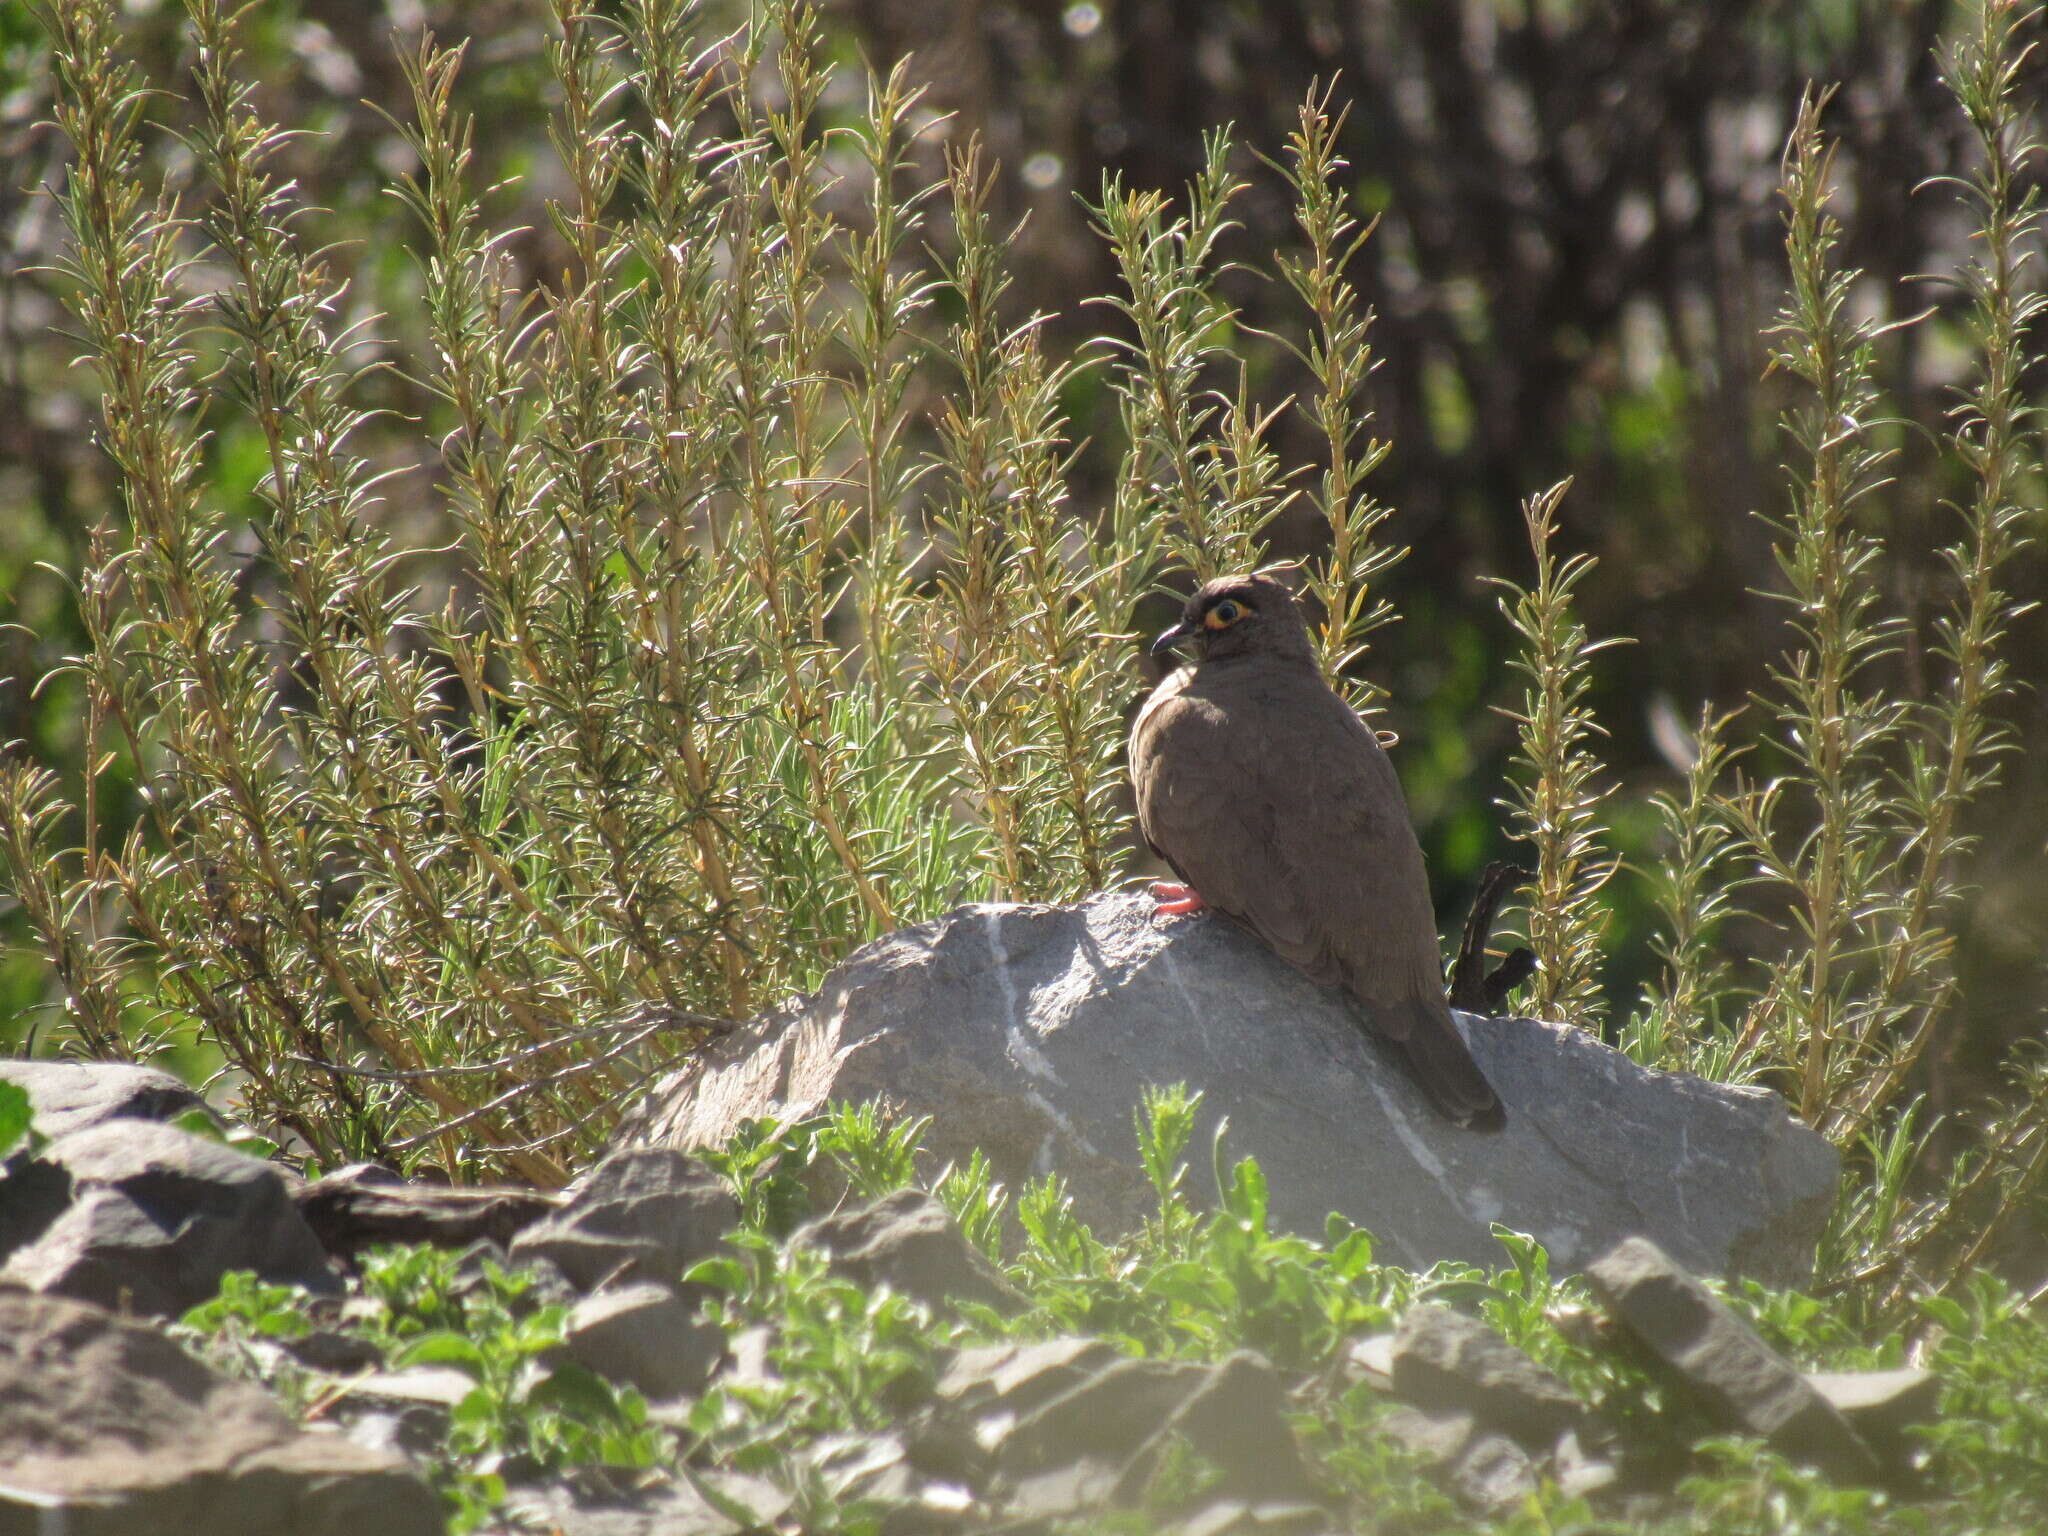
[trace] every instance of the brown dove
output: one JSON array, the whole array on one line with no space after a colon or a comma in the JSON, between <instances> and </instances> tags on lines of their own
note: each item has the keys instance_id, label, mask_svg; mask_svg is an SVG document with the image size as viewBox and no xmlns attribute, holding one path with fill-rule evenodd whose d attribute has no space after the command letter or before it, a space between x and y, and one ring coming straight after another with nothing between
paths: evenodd
<instances>
[{"instance_id":1,"label":"brown dove","mask_svg":"<svg viewBox=\"0 0 2048 1536\"><path fill-rule=\"evenodd\" d=\"M1129 755L1141 833L1184 883L1154 885L1159 914L1176 915L1211 907L1233 919L1315 980L1346 989L1375 1032L1401 1047L1420 1086L1446 1119L1487 1132L1505 1127L1505 1111L1465 1045L1446 1003L1436 928L1420 851L1395 771L1371 729L1323 680L1305 621L1287 588L1267 577L1231 576L1210 581L1188 599L1181 622L1157 638L1154 655L1193 641L1196 659L1161 682L1134 720Z\"/></svg>"}]
</instances>

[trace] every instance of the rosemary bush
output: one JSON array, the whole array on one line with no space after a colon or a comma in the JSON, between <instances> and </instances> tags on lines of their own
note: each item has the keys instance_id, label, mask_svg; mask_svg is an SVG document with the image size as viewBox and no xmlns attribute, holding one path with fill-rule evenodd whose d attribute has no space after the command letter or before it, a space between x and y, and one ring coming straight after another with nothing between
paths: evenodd
<instances>
[{"instance_id":1,"label":"rosemary bush","mask_svg":"<svg viewBox=\"0 0 2048 1536\"><path fill-rule=\"evenodd\" d=\"M264 120L222 0L188 0L191 184L157 185L142 150L164 101L126 58L112 0L51 0L70 288L124 501L94 529L77 583L84 769L68 777L16 754L0 766L0 834L9 885L48 955L65 1050L127 1058L202 1040L236 1073L244 1111L323 1163L365 1156L555 1183L602 1138L634 1084L882 932L970 899L1067 899L1118 881L1132 852L1120 757L1138 603L1155 591L1264 561L1275 515L1308 508L1328 535L1302 572L1327 673L1368 714L1382 698L1360 669L1400 556L1370 478L1391 448L1370 431L1371 319L1345 269L1370 230L1352 214L1335 88L1313 91L1277 161L1300 237L1265 260L1300 306L1290 346L1314 388L1270 400L1228 297L1242 158L1219 131L1184 198L1109 182L1087 209L1120 274L1096 346L1062 357L1006 301L1009 236L989 214L995 168L968 142L927 173L933 123L903 65L837 90L817 16L784 0L724 36L687 0L627 0L606 16L548 0L560 272L520 285L477 181L459 51L419 37L403 53L411 101L385 103L417 162L394 186L429 344L401 356L350 308L346 251L323 248L276 161L292 127ZM1653 868L1618 862L1588 687L1600 648L1572 609L1587 558L1557 551L1561 485L1527 502L1534 585L1505 589L1524 685L1509 820L1531 846L1527 932L1540 964L1527 1006L1600 1029L1606 894L1635 879L1655 893L1663 974L1611 1033L1642 1061L1775 1085L1860 1164L1824 1258L1881 1296L1969 1269L2040 1195L2048 1073L2031 1063L1941 1163L1917 1072L1958 1000L1951 960L1972 802L1996 775L2014 598L2003 586L2041 478L2022 380L2035 351L2036 141L2016 89L2028 14L1988 0L1948 65L1980 157L1957 191L1980 237L1966 271L1975 365L1944 442L1972 489L1954 505L1948 610L1926 637L1884 609L1881 540L1857 518L1894 445L1833 213L1824 93L1807 98L1783 164L1789 295L1769 344L1808 394L1785 422L1789 498L1777 525L1787 644L1747 710L1701 713L1692 773L1658 802L1669 849ZM428 509L391 507L392 467L365 451L361 358L405 371L432 404L407 430L435 485ZM1067 399L1089 374L1115 398L1117 470L1100 505L1075 505ZM257 429L256 517L207 451L228 415ZM1887 694L1878 664L1910 638L1946 669L1922 699ZM399 523L451 528L446 595L427 597ZM1299 411L1318 462L1286 463L1272 428ZM102 802L112 780L138 785L141 820L116 829Z\"/></svg>"}]
</instances>

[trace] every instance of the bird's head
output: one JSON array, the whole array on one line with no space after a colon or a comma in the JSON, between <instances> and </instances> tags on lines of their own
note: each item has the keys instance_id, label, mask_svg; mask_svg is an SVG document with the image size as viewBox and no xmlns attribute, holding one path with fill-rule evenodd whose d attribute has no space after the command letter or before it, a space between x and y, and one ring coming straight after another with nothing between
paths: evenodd
<instances>
[{"instance_id":1,"label":"bird's head","mask_svg":"<svg viewBox=\"0 0 2048 1536\"><path fill-rule=\"evenodd\" d=\"M1197 662L1261 653L1310 659L1313 655L1306 623L1290 591L1278 581L1260 574L1219 577L1204 584L1187 600L1180 622L1157 637L1150 649L1155 656L1192 641Z\"/></svg>"}]
</instances>

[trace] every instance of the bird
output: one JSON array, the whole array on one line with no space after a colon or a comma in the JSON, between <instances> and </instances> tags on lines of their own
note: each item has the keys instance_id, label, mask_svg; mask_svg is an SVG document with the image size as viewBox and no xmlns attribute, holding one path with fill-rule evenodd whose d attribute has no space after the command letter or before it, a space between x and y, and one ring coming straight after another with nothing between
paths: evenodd
<instances>
[{"instance_id":1,"label":"bird","mask_svg":"<svg viewBox=\"0 0 2048 1536\"><path fill-rule=\"evenodd\" d=\"M1314 980L1348 992L1372 1032L1399 1046L1417 1083L1444 1118L1474 1131L1499 1131L1506 1125L1506 1111L1464 1042L1446 1000L1437 932L1422 857L1395 770L1375 733L1323 679L1303 614L1286 585L1255 573L1210 579L1187 599L1180 622L1159 635L1150 650L1159 657L1191 643L1195 658L1160 681L1133 720L1128 759L1142 836L1179 879L1152 885L1156 916L1175 917L1211 908L1236 922Z\"/></svg>"}]
</instances>

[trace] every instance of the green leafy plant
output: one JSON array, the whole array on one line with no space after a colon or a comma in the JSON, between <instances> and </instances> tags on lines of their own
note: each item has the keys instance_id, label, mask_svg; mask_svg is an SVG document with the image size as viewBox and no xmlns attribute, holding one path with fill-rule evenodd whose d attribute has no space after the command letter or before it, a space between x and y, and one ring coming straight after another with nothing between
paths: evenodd
<instances>
[{"instance_id":1,"label":"green leafy plant","mask_svg":"<svg viewBox=\"0 0 2048 1536\"><path fill-rule=\"evenodd\" d=\"M873 1199L907 1187L915 1181L915 1159L930 1118L892 1115L873 1101L861 1105L834 1104L822 1116L815 1133L816 1144L842 1171L853 1194L862 1199Z\"/></svg>"},{"instance_id":2,"label":"green leafy plant","mask_svg":"<svg viewBox=\"0 0 2048 1536\"><path fill-rule=\"evenodd\" d=\"M32 1108L27 1091L12 1082L0 1082L0 1156L11 1154L18 1145L26 1144L32 1151L39 1138L33 1128Z\"/></svg>"}]
</instances>

